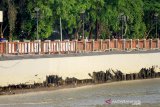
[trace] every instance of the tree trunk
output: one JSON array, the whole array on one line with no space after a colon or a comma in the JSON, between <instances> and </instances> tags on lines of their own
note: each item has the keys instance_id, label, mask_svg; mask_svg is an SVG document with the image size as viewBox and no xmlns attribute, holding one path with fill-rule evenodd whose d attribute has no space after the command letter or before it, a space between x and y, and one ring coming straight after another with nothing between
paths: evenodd
<instances>
[{"instance_id":1,"label":"tree trunk","mask_svg":"<svg viewBox=\"0 0 160 107\"><path fill-rule=\"evenodd\" d=\"M89 39L92 39L92 33L93 29L92 24L91 22L89 25Z\"/></svg>"},{"instance_id":2,"label":"tree trunk","mask_svg":"<svg viewBox=\"0 0 160 107\"><path fill-rule=\"evenodd\" d=\"M128 26L126 22L125 25L125 31L123 36L125 36L127 32Z\"/></svg>"},{"instance_id":3,"label":"tree trunk","mask_svg":"<svg viewBox=\"0 0 160 107\"><path fill-rule=\"evenodd\" d=\"M96 21L96 40L99 39L99 23L97 18Z\"/></svg>"},{"instance_id":4,"label":"tree trunk","mask_svg":"<svg viewBox=\"0 0 160 107\"><path fill-rule=\"evenodd\" d=\"M76 37L73 39L78 39L78 31L76 31L74 35Z\"/></svg>"},{"instance_id":5,"label":"tree trunk","mask_svg":"<svg viewBox=\"0 0 160 107\"><path fill-rule=\"evenodd\" d=\"M92 39L92 34L93 28L91 26L89 33L89 39Z\"/></svg>"},{"instance_id":6,"label":"tree trunk","mask_svg":"<svg viewBox=\"0 0 160 107\"><path fill-rule=\"evenodd\" d=\"M98 38L98 20L96 18L96 36L95 40L99 39Z\"/></svg>"},{"instance_id":7,"label":"tree trunk","mask_svg":"<svg viewBox=\"0 0 160 107\"><path fill-rule=\"evenodd\" d=\"M16 5L15 7L14 2L15 1L12 1L8 0L7 4L8 2L8 16L9 28L10 32L9 30L9 41L13 40L12 39L12 35L14 35L12 33L14 32L17 15Z\"/></svg>"},{"instance_id":8,"label":"tree trunk","mask_svg":"<svg viewBox=\"0 0 160 107\"><path fill-rule=\"evenodd\" d=\"M12 32L10 30L9 35L9 40L11 43L12 39Z\"/></svg>"}]
</instances>

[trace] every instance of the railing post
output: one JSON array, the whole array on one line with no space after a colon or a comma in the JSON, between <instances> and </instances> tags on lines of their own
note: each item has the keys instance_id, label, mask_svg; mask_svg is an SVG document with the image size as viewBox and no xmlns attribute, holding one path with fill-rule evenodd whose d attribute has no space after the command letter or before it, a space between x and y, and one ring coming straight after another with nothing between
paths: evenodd
<instances>
[{"instance_id":1,"label":"railing post","mask_svg":"<svg viewBox=\"0 0 160 107\"><path fill-rule=\"evenodd\" d=\"M45 54L46 50L47 50L46 47L46 40L42 42L41 43L41 54Z\"/></svg>"},{"instance_id":2,"label":"railing post","mask_svg":"<svg viewBox=\"0 0 160 107\"><path fill-rule=\"evenodd\" d=\"M66 41L68 42L68 52L69 54L72 50L71 46L72 42L71 44L70 40Z\"/></svg>"},{"instance_id":3,"label":"railing post","mask_svg":"<svg viewBox=\"0 0 160 107\"><path fill-rule=\"evenodd\" d=\"M126 44L125 46L126 42L126 39L122 39L123 43L123 49L125 52Z\"/></svg>"},{"instance_id":4,"label":"railing post","mask_svg":"<svg viewBox=\"0 0 160 107\"><path fill-rule=\"evenodd\" d=\"M24 40L24 42L26 42L27 46L27 50L26 47L25 43L24 46L25 45L24 53L30 54L30 48L31 48L30 44L30 40Z\"/></svg>"},{"instance_id":5,"label":"railing post","mask_svg":"<svg viewBox=\"0 0 160 107\"><path fill-rule=\"evenodd\" d=\"M152 49L152 39L149 39L149 48Z\"/></svg>"},{"instance_id":6,"label":"railing post","mask_svg":"<svg viewBox=\"0 0 160 107\"><path fill-rule=\"evenodd\" d=\"M110 45L111 47L110 43L110 39L108 39L108 48L110 52Z\"/></svg>"},{"instance_id":7,"label":"railing post","mask_svg":"<svg viewBox=\"0 0 160 107\"><path fill-rule=\"evenodd\" d=\"M50 44L51 46L51 40L45 40L44 44L46 41L47 42L47 46L48 54L50 54L51 50ZM43 49L44 47L44 46L43 44ZM46 48L46 47L45 46L45 48Z\"/></svg>"},{"instance_id":8,"label":"railing post","mask_svg":"<svg viewBox=\"0 0 160 107\"><path fill-rule=\"evenodd\" d=\"M130 41L130 48L132 51L132 44L133 46L132 40L131 38Z\"/></svg>"},{"instance_id":9,"label":"railing post","mask_svg":"<svg viewBox=\"0 0 160 107\"><path fill-rule=\"evenodd\" d=\"M146 49L146 39L143 39L143 49Z\"/></svg>"},{"instance_id":10,"label":"railing post","mask_svg":"<svg viewBox=\"0 0 160 107\"><path fill-rule=\"evenodd\" d=\"M20 47L19 40L15 43L17 43L17 53L19 56L20 53L20 49L22 52L22 48L21 50ZM21 52L21 54L22 54L22 53Z\"/></svg>"},{"instance_id":11,"label":"railing post","mask_svg":"<svg viewBox=\"0 0 160 107\"><path fill-rule=\"evenodd\" d=\"M156 44L157 47L155 48L159 49L160 45L159 47L159 39L157 37L157 46Z\"/></svg>"},{"instance_id":12,"label":"railing post","mask_svg":"<svg viewBox=\"0 0 160 107\"><path fill-rule=\"evenodd\" d=\"M4 47L4 43L0 43L0 55L3 55Z\"/></svg>"},{"instance_id":13,"label":"railing post","mask_svg":"<svg viewBox=\"0 0 160 107\"><path fill-rule=\"evenodd\" d=\"M68 54L69 54L70 44L69 45L69 40L64 40L66 41L65 46L65 50L67 53Z\"/></svg>"},{"instance_id":14,"label":"railing post","mask_svg":"<svg viewBox=\"0 0 160 107\"><path fill-rule=\"evenodd\" d=\"M84 52L86 52L86 39L84 39Z\"/></svg>"},{"instance_id":15,"label":"railing post","mask_svg":"<svg viewBox=\"0 0 160 107\"><path fill-rule=\"evenodd\" d=\"M137 41L136 46L137 50L139 50L139 39L137 39L136 43Z\"/></svg>"},{"instance_id":16,"label":"railing post","mask_svg":"<svg viewBox=\"0 0 160 107\"><path fill-rule=\"evenodd\" d=\"M94 51L94 47L95 43L94 44L94 39L92 39L92 51Z\"/></svg>"},{"instance_id":17,"label":"railing post","mask_svg":"<svg viewBox=\"0 0 160 107\"><path fill-rule=\"evenodd\" d=\"M35 53L35 49L39 48L38 49L38 51L37 49L38 53L39 55L41 52L41 40L35 40L34 43L34 51ZM36 43L36 47L35 46L35 41ZM38 42L38 46L37 44Z\"/></svg>"},{"instance_id":18,"label":"railing post","mask_svg":"<svg viewBox=\"0 0 160 107\"><path fill-rule=\"evenodd\" d=\"M55 51L59 53L57 54L60 54L61 48L60 40L55 40Z\"/></svg>"},{"instance_id":19,"label":"railing post","mask_svg":"<svg viewBox=\"0 0 160 107\"><path fill-rule=\"evenodd\" d=\"M61 50L62 45L61 47L61 41L59 40L57 40L58 44L58 54L60 54Z\"/></svg>"},{"instance_id":20,"label":"railing post","mask_svg":"<svg viewBox=\"0 0 160 107\"><path fill-rule=\"evenodd\" d=\"M114 46L115 44L114 48L117 49L118 49L118 39L114 39L114 43L115 41Z\"/></svg>"},{"instance_id":21,"label":"railing post","mask_svg":"<svg viewBox=\"0 0 160 107\"><path fill-rule=\"evenodd\" d=\"M105 47L104 51L108 50L109 52L110 50L110 39L105 39L105 44L106 42L107 50Z\"/></svg>"},{"instance_id":22,"label":"railing post","mask_svg":"<svg viewBox=\"0 0 160 107\"><path fill-rule=\"evenodd\" d=\"M39 47L38 45L38 54L42 53L41 52L41 40L39 40L38 43Z\"/></svg>"},{"instance_id":23,"label":"railing post","mask_svg":"<svg viewBox=\"0 0 160 107\"><path fill-rule=\"evenodd\" d=\"M77 50L78 44L77 40L73 40L75 41L75 53L77 53Z\"/></svg>"},{"instance_id":24,"label":"railing post","mask_svg":"<svg viewBox=\"0 0 160 107\"><path fill-rule=\"evenodd\" d=\"M16 43L16 51L18 56L20 52L20 50L23 50L21 49L20 49L19 40L15 40L12 42Z\"/></svg>"},{"instance_id":25,"label":"railing post","mask_svg":"<svg viewBox=\"0 0 160 107\"><path fill-rule=\"evenodd\" d=\"M9 54L8 53L9 48L8 41L5 41L5 54Z\"/></svg>"},{"instance_id":26,"label":"railing post","mask_svg":"<svg viewBox=\"0 0 160 107\"><path fill-rule=\"evenodd\" d=\"M103 51L103 41L104 40L100 39L100 50Z\"/></svg>"}]
</instances>

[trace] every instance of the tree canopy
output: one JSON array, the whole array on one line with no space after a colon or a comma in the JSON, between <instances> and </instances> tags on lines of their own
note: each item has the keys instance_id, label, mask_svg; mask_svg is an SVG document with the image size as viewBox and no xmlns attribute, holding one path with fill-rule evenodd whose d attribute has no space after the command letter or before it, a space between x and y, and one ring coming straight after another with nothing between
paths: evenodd
<instances>
[{"instance_id":1,"label":"tree canopy","mask_svg":"<svg viewBox=\"0 0 160 107\"><path fill-rule=\"evenodd\" d=\"M61 19L63 36L69 39L78 39L82 37L84 38L95 39L120 38L151 38L156 38L160 37L160 29L159 25L160 11L160 4L159 0L44 0L0 0L0 9L4 14L4 21L1 25L0 34L6 38L10 40L19 39L25 39L34 40L36 39L37 25L38 20L38 34L41 40L46 39L51 36L55 36L54 34L56 31L56 35L60 35L60 17ZM40 9L37 11L34 9L36 8Z\"/></svg>"}]
</instances>

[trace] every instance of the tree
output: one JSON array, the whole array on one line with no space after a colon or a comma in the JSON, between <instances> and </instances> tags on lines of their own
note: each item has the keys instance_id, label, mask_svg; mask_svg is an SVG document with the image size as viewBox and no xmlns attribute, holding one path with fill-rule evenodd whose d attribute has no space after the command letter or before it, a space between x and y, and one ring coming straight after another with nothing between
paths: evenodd
<instances>
[{"instance_id":1,"label":"tree","mask_svg":"<svg viewBox=\"0 0 160 107\"><path fill-rule=\"evenodd\" d=\"M16 20L17 16L17 12L14 2L15 1L7 0L8 8L8 15L9 29L9 41L13 40L12 39L15 28Z\"/></svg>"},{"instance_id":2,"label":"tree","mask_svg":"<svg viewBox=\"0 0 160 107\"><path fill-rule=\"evenodd\" d=\"M146 36L145 34L146 38L151 38L155 37L155 28L156 30L155 26L156 27L155 22L154 18L155 20L155 16L156 12L158 14L160 14L160 4L159 0L143 0L144 4L144 11L145 15L144 16L144 20L146 27L147 31L146 29ZM160 18L158 15L158 20Z\"/></svg>"},{"instance_id":3,"label":"tree","mask_svg":"<svg viewBox=\"0 0 160 107\"><path fill-rule=\"evenodd\" d=\"M29 14L28 19L23 22L23 29L31 35L31 39L35 39L36 35L36 16L35 7L38 7L40 11L39 10L39 15L38 17L39 21L38 32L40 36L40 39L42 39L46 38L51 35L53 31L52 26L53 28L53 21L52 17L53 15L52 10L54 1L52 0L43 1L43 0L34 1L32 0L33 1L28 0L27 9L27 13Z\"/></svg>"},{"instance_id":4,"label":"tree","mask_svg":"<svg viewBox=\"0 0 160 107\"><path fill-rule=\"evenodd\" d=\"M123 30L124 31L123 36L125 36L125 38L143 38L143 37L145 30L145 26L143 20L143 4L142 0L133 0L135 1L127 0L116 0L112 1L108 0L105 0L105 4L101 18L101 22L104 27L106 30L109 34L113 33L117 36L121 35L122 36L121 30ZM122 24L122 21L124 21L124 29L121 28ZM125 17L122 17L125 19L121 19L121 14L124 14Z\"/></svg>"},{"instance_id":5,"label":"tree","mask_svg":"<svg viewBox=\"0 0 160 107\"><path fill-rule=\"evenodd\" d=\"M96 39L102 38L103 39L109 38L114 35L116 37L122 37L122 34L126 38L152 38L150 37L156 38L155 33L156 29L159 30L155 25L155 23L158 27L158 19L160 15L155 19L155 15L156 13L160 14L160 5L159 0L68 0L45 0L47 1L41 0L0 0L0 7L4 12L5 17L2 29L6 28L4 35L9 35L10 41L12 37L14 39L19 39L19 35L23 32L25 32L25 38L28 39L34 40L36 36L36 24L35 7L38 7L40 9L38 17L39 24L38 29L39 27L38 34L40 35L40 39L44 39L49 37L54 31L58 32L60 27L59 22L61 17L62 21L63 33L67 37L69 34L70 39L78 39L79 35L83 35L82 30L84 27L85 37L89 37L89 39L95 38ZM121 18L122 12L125 17L126 18L122 20Z\"/></svg>"}]
</instances>

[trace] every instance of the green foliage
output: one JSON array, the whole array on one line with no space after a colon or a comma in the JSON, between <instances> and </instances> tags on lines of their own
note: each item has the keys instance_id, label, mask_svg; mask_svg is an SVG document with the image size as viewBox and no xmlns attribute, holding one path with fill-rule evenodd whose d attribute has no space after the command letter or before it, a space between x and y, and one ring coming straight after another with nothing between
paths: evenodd
<instances>
[{"instance_id":1,"label":"green foliage","mask_svg":"<svg viewBox=\"0 0 160 107\"><path fill-rule=\"evenodd\" d=\"M158 21L160 14L160 4L159 0L45 0L47 1L41 0L12 0L12 4L10 0L0 0L0 8L6 13L4 21L3 28L7 25L8 32L5 32L5 35L15 35L14 39L15 38L20 39L19 35L21 35L22 31L25 32L25 39L30 39L34 40L36 37L36 16L35 7L39 7L38 22L39 20L38 32L40 39L44 39L50 37L54 31L59 31L60 26L59 22L61 17L62 21L63 34L68 36L68 35L72 36L73 35L77 38L82 35L83 27L83 21L84 23L85 37L94 38L100 38L104 39L109 38L113 35L118 37L122 37L122 30L124 38L155 38L155 29L156 31L155 25L154 14L159 12ZM122 22L122 12L125 17ZM159 22L158 25L159 27ZM123 30L122 28L123 25Z\"/></svg>"},{"instance_id":2,"label":"green foliage","mask_svg":"<svg viewBox=\"0 0 160 107\"><path fill-rule=\"evenodd\" d=\"M25 29L31 32L33 29L34 33L33 34L35 38L36 34L35 32L36 30L36 19L37 21L35 7L39 8L38 17L39 24L38 28L38 32L40 36L40 38L45 38L49 36L50 36L53 31L52 28L53 24L52 15L53 14L52 11L51 7L52 7L54 2L52 1L54 0L49 0L45 1L41 0L39 0L35 2L33 1L28 3L27 8L28 11L30 16L29 22L27 21L25 25L27 26L23 27L28 29ZM36 5L33 5L34 4ZM28 24L29 23L31 24ZM30 26L31 25L33 26Z\"/></svg>"},{"instance_id":3,"label":"green foliage","mask_svg":"<svg viewBox=\"0 0 160 107\"><path fill-rule=\"evenodd\" d=\"M155 37L156 27L155 18L155 14L159 14L158 17L159 20L160 16L160 4L159 0L143 0L144 2L144 15L145 13L144 17L144 21L146 28L146 32L145 30L146 34L145 36L150 38L154 38ZM158 27L160 25L158 22Z\"/></svg>"}]
</instances>

